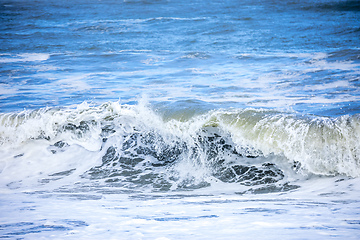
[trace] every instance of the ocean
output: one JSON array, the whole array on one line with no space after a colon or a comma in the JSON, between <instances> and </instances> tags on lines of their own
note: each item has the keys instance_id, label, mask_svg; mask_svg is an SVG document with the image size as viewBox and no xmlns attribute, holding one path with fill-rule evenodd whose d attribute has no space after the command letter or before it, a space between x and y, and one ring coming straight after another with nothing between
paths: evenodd
<instances>
[{"instance_id":1,"label":"ocean","mask_svg":"<svg viewBox=\"0 0 360 240\"><path fill-rule=\"evenodd\" d=\"M80 0L66 1L44 0L0 0L0 239L317 239L360 239L360 2L356 0L191 0Z\"/></svg>"}]
</instances>

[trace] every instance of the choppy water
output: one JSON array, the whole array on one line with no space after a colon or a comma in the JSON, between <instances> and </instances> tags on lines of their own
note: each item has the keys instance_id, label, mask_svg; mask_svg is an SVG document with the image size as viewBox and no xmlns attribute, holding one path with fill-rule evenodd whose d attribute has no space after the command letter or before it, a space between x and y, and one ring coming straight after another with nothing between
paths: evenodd
<instances>
[{"instance_id":1,"label":"choppy water","mask_svg":"<svg viewBox=\"0 0 360 240\"><path fill-rule=\"evenodd\" d=\"M139 1L25 1L0 0L0 238L21 239L245 239L358 239L360 235L360 20L360 5L359 1L331 0L305 1L234 1Z\"/></svg>"}]
</instances>

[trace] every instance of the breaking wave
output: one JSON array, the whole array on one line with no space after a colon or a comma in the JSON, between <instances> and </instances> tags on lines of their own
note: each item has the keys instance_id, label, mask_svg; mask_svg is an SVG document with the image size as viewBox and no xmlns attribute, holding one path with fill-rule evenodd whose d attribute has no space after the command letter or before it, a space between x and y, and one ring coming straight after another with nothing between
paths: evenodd
<instances>
[{"instance_id":1,"label":"breaking wave","mask_svg":"<svg viewBox=\"0 0 360 240\"><path fill-rule=\"evenodd\" d=\"M49 108L26 112L0 114L0 139L1 151L0 173L3 184L15 188L34 178L37 183L46 184L72 176L126 189L135 189L150 188L154 191L185 190L206 187L216 183L233 183L244 187L251 192L285 191L297 188L289 179L290 175L302 176L321 175L329 176L344 175L351 177L360 177L360 120L358 115L330 118L311 116L304 116L261 109L221 109L206 111L198 111L183 109L179 112L156 108L147 104L123 105L117 102L111 102L98 106L90 106L84 103L74 108L63 109Z\"/></svg>"}]
</instances>

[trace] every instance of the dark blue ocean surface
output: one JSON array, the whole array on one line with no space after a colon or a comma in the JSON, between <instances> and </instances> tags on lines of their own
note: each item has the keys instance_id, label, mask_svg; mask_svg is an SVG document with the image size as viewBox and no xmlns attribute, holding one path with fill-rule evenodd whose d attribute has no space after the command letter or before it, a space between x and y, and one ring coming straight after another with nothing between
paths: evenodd
<instances>
[{"instance_id":1,"label":"dark blue ocean surface","mask_svg":"<svg viewBox=\"0 0 360 240\"><path fill-rule=\"evenodd\" d=\"M194 100L213 104L213 108L222 107L260 107L331 116L359 113L360 29L360 5L358 1L321 0L317 1L265 1L250 0L236 1L179 1L175 0L161 1L142 1L138 0L112 1L11 1L1 0L0 17L0 112L79 104L84 101L100 104L104 102L120 100L124 103L131 103L146 95L151 102L161 103Z\"/></svg>"}]
</instances>

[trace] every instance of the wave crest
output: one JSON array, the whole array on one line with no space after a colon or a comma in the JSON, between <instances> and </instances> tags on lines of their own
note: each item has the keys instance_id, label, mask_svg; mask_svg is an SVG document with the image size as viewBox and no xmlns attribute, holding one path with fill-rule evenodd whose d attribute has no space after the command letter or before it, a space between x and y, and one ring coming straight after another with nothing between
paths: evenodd
<instances>
[{"instance_id":1,"label":"wave crest","mask_svg":"<svg viewBox=\"0 0 360 240\"><path fill-rule=\"evenodd\" d=\"M214 167L220 162L226 160L229 168L234 164L243 165L244 161L249 164L252 159L260 156L264 158L262 164L267 164L268 159L272 156L277 156L290 167L295 166L296 171L304 173L308 172L321 175L335 175L342 174L354 177L360 177L360 124L359 115L330 118L307 116L299 116L295 114L283 113L268 110L254 109L213 110L183 119L178 113L173 116L162 116L146 104L132 105L122 105L117 102L110 102L99 106L90 106L85 103L80 105L73 109L41 109L36 111L0 115L0 143L3 149L14 149L33 141L39 141L52 146L57 143L62 142L70 145L75 144L81 146L89 151L112 151L118 153L117 161L134 161L152 158L151 165L168 165L181 161L189 161L198 166L209 169L216 175L213 171L223 171L222 167ZM100 167L107 166L108 161L103 158ZM184 109L184 115L188 115Z\"/></svg>"}]
</instances>

